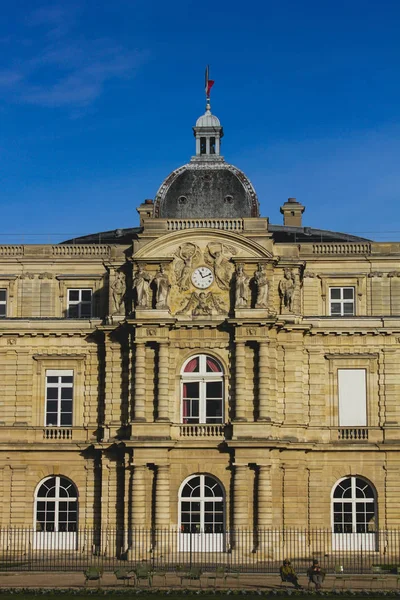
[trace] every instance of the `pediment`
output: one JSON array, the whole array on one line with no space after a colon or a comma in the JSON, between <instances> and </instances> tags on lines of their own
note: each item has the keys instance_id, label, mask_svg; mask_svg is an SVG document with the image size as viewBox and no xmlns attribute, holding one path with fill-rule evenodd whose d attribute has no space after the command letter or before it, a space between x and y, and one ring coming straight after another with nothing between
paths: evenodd
<instances>
[{"instance_id":1,"label":"pediment","mask_svg":"<svg viewBox=\"0 0 400 600\"><path fill-rule=\"evenodd\" d=\"M196 245L202 253L206 252L209 245L223 245L233 250L232 257L242 258L265 259L273 259L272 254L259 244L236 232L228 232L204 230L191 230L187 231L172 232L146 245L133 255L132 260L150 260L174 257L181 244L188 243ZM229 249L224 248L225 253L229 255Z\"/></svg>"}]
</instances>

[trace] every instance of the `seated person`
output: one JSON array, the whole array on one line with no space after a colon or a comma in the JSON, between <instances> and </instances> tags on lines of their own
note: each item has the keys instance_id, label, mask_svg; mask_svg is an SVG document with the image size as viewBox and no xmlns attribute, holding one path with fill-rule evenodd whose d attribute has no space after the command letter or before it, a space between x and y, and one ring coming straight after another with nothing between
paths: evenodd
<instances>
[{"instance_id":1,"label":"seated person","mask_svg":"<svg viewBox=\"0 0 400 600\"><path fill-rule=\"evenodd\" d=\"M301 588L300 584L299 584L297 575L289 560L286 558L280 568L280 574L282 582L289 582L293 584L297 588Z\"/></svg>"},{"instance_id":2,"label":"seated person","mask_svg":"<svg viewBox=\"0 0 400 600\"><path fill-rule=\"evenodd\" d=\"M318 560L315 559L310 567L307 572L308 577L310 582L314 583L316 587L316 591L320 590L325 577L325 573L319 564Z\"/></svg>"}]
</instances>

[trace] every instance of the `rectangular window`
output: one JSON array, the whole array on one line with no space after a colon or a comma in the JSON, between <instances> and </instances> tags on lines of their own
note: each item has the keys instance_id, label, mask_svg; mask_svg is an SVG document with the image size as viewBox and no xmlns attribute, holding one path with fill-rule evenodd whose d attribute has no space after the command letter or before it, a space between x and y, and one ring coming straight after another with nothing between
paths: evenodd
<instances>
[{"instance_id":1,"label":"rectangular window","mask_svg":"<svg viewBox=\"0 0 400 600\"><path fill-rule=\"evenodd\" d=\"M68 318L90 318L92 315L92 289L68 289L68 297L67 314Z\"/></svg>"},{"instance_id":2,"label":"rectangular window","mask_svg":"<svg viewBox=\"0 0 400 600\"><path fill-rule=\"evenodd\" d=\"M330 304L330 316L351 316L355 315L355 287L331 287L329 291L330 292L330 296L329 300Z\"/></svg>"},{"instance_id":3,"label":"rectangular window","mask_svg":"<svg viewBox=\"0 0 400 600\"><path fill-rule=\"evenodd\" d=\"M7 295L7 291L4 289L0 289L0 318L5 318L7 313L6 309Z\"/></svg>"},{"instance_id":4,"label":"rectangular window","mask_svg":"<svg viewBox=\"0 0 400 600\"><path fill-rule=\"evenodd\" d=\"M339 427L363 427L367 426L367 409L366 386L366 369L338 369L338 384L339 406Z\"/></svg>"},{"instance_id":5,"label":"rectangular window","mask_svg":"<svg viewBox=\"0 0 400 600\"><path fill-rule=\"evenodd\" d=\"M73 370L46 370L46 408L45 425L56 427L72 427L73 385Z\"/></svg>"}]
</instances>

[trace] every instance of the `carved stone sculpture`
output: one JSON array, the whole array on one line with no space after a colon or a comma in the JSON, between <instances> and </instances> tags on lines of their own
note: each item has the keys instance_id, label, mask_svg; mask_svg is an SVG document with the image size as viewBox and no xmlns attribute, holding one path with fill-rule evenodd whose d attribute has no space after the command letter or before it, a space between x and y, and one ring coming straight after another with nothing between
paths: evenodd
<instances>
[{"instance_id":1,"label":"carved stone sculpture","mask_svg":"<svg viewBox=\"0 0 400 600\"><path fill-rule=\"evenodd\" d=\"M136 306L142 308L150 308L151 297L150 288L150 284L152 280L151 275L145 271L143 266L139 263L138 269L133 280L133 289L136 290Z\"/></svg>"},{"instance_id":2,"label":"carved stone sculpture","mask_svg":"<svg viewBox=\"0 0 400 600\"><path fill-rule=\"evenodd\" d=\"M177 252L175 253L176 259L174 268L177 285L181 291L186 291L190 288L191 282L191 276L193 268L199 264L201 256L201 252L197 245L190 242L187 242L178 248Z\"/></svg>"},{"instance_id":3,"label":"carved stone sculpture","mask_svg":"<svg viewBox=\"0 0 400 600\"><path fill-rule=\"evenodd\" d=\"M156 309L168 309L168 302L171 285L169 281L168 275L166 274L164 266L161 263L159 270L155 276L154 280L156 287Z\"/></svg>"},{"instance_id":4,"label":"carved stone sculpture","mask_svg":"<svg viewBox=\"0 0 400 600\"><path fill-rule=\"evenodd\" d=\"M229 262L229 258L236 253L236 249L234 247L225 245L221 243L209 243L204 253L204 258L206 263L213 268L216 283L220 288L225 290L229 289L229 285L232 274L233 268L232 264Z\"/></svg>"},{"instance_id":5,"label":"carved stone sculpture","mask_svg":"<svg viewBox=\"0 0 400 600\"><path fill-rule=\"evenodd\" d=\"M295 278L293 273L290 269L286 268L284 271L284 278L279 282L279 286L278 288L281 301L281 313L284 306L289 312L293 312L293 303L295 288L296 287Z\"/></svg>"},{"instance_id":6,"label":"carved stone sculpture","mask_svg":"<svg viewBox=\"0 0 400 600\"><path fill-rule=\"evenodd\" d=\"M269 291L268 280L265 265L259 264L258 269L255 273L255 281L257 288L257 296L256 301L255 308L268 308L268 295Z\"/></svg>"},{"instance_id":7,"label":"carved stone sculpture","mask_svg":"<svg viewBox=\"0 0 400 600\"><path fill-rule=\"evenodd\" d=\"M197 293L193 292L183 309L176 314L181 315L191 312L192 316L208 316L212 315L214 311L218 314L224 314L227 312L222 303L211 291L207 293L203 292Z\"/></svg>"},{"instance_id":8,"label":"carved stone sculpture","mask_svg":"<svg viewBox=\"0 0 400 600\"><path fill-rule=\"evenodd\" d=\"M123 307L125 296L126 287L125 278L123 272L119 271L116 276L111 286L113 304L112 315L120 315L123 311Z\"/></svg>"},{"instance_id":9,"label":"carved stone sculpture","mask_svg":"<svg viewBox=\"0 0 400 600\"><path fill-rule=\"evenodd\" d=\"M236 269L235 282L235 308L245 308L248 306L249 288L248 284L249 278L245 275L242 264L238 264Z\"/></svg>"}]
</instances>

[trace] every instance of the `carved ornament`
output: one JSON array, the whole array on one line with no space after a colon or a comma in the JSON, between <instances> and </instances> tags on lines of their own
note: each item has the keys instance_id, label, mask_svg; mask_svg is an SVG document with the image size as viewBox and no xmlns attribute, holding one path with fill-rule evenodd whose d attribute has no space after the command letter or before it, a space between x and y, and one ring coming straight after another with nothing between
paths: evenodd
<instances>
[{"instance_id":1,"label":"carved ornament","mask_svg":"<svg viewBox=\"0 0 400 600\"><path fill-rule=\"evenodd\" d=\"M216 283L220 289L227 290L229 289L229 285L233 272L234 268L229 259L237 253L237 249L230 245L223 244L219 242L214 242L208 244L204 252L204 259L207 265L213 268Z\"/></svg>"},{"instance_id":2,"label":"carved ornament","mask_svg":"<svg viewBox=\"0 0 400 600\"><path fill-rule=\"evenodd\" d=\"M186 304L176 315L192 314L192 316L210 316L214 314L226 314L227 310L217 296L211 292L206 293L204 292L196 293L198 292L193 292L190 297Z\"/></svg>"}]
</instances>

